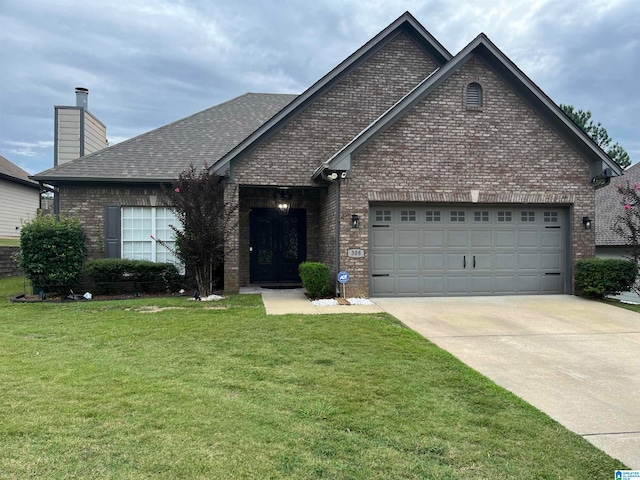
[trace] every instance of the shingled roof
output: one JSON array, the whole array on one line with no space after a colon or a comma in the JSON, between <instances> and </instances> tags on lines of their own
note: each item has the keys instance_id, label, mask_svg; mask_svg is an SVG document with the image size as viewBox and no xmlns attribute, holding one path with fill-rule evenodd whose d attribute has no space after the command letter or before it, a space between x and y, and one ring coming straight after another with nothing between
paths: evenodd
<instances>
[{"instance_id":1,"label":"shingled roof","mask_svg":"<svg viewBox=\"0 0 640 480\"><path fill-rule=\"evenodd\" d=\"M2 156L0 156L0 178L4 178L4 179L18 183L32 187L39 188L39 184L29 179L29 174L25 171Z\"/></svg>"},{"instance_id":2,"label":"shingled roof","mask_svg":"<svg viewBox=\"0 0 640 480\"><path fill-rule=\"evenodd\" d=\"M108 182L168 182L176 179L191 164L198 166L211 165L222 157L298 96L289 94L267 94L247 93L223 103L110 147L42 172L32 177L36 180L53 183L73 181Z\"/></svg>"},{"instance_id":3,"label":"shingled roof","mask_svg":"<svg viewBox=\"0 0 640 480\"><path fill-rule=\"evenodd\" d=\"M597 190L595 195L596 201L596 213L595 224L596 246L626 246L627 242L613 231L616 220L620 213L623 206L621 196L617 188L618 185L626 185L628 181L632 185L637 182L640 186L640 163L636 163L624 171L624 175L620 177L612 179L610 184Z\"/></svg>"}]
</instances>

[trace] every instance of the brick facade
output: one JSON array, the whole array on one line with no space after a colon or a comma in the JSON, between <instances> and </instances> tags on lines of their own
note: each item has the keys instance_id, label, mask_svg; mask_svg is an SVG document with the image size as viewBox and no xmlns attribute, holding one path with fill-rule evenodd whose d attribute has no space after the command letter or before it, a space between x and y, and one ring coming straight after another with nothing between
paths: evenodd
<instances>
[{"instance_id":1,"label":"brick facade","mask_svg":"<svg viewBox=\"0 0 640 480\"><path fill-rule=\"evenodd\" d=\"M105 253L105 206L111 205L148 207L153 206L163 206L160 199L161 195L160 187L137 187L122 188L105 186L100 188L69 187L61 188L59 196L60 210L64 215L76 217L80 220L87 239L88 259L104 258Z\"/></svg>"},{"instance_id":2,"label":"brick facade","mask_svg":"<svg viewBox=\"0 0 640 480\"><path fill-rule=\"evenodd\" d=\"M346 256L347 248L362 248L368 252L369 205L376 202L471 203L471 190L479 190L478 204L527 204L572 206L571 243L573 261L594 255L594 230L584 230L581 220L583 216L595 217L594 187L589 183L589 165L479 59L474 58L456 72L401 119L371 142L356 155L352 165L353 176L341 186L341 264L352 273L351 291L364 296L369 292L367 259L351 259ZM463 104L465 88L471 82L481 83L485 102L481 110L467 110ZM359 230L350 229L350 217L353 212L360 216L361 226Z\"/></svg>"}]
</instances>

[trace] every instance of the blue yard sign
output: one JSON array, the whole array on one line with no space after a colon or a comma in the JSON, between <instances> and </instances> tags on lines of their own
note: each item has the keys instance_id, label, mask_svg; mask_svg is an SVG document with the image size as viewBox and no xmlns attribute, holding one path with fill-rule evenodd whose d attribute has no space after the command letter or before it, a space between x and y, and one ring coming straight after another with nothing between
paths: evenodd
<instances>
[{"instance_id":1,"label":"blue yard sign","mask_svg":"<svg viewBox=\"0 0 640 480\"><path fill-rule=\"evenodd\" d=\"M338 282L342 284L346 284L349 281L350 277L349 273L345 271L342 271L338 273L337 278Z\"/></svg>"}]
</instances>

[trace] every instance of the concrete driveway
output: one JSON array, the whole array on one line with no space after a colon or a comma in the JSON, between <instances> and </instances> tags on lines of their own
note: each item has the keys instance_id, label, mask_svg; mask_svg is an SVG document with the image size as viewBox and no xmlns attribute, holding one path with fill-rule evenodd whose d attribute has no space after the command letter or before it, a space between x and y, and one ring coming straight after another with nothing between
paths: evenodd
<instances>
[{"instance_id":1,"label":"concrete driveway","mask_svg":"<svg viewBox=\"0 0 640 480\"><path fill-rule=\"evenodd\" d=\"M633 469L640 469L640 314L567 295L547 296L472 297L458 298L376 298L373 302L465 363L544 412L560 423Z\"/></svg>"}]
</instances>

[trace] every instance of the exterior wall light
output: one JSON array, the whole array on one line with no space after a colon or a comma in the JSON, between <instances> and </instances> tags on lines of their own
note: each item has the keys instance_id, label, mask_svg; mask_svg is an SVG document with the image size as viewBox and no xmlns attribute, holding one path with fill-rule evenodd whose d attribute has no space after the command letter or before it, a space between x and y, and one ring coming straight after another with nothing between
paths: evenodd
<instances>
[{"instance_id":1,"label":"exterior wall light","mask_svg":"<svg viewBox=\"0 0 640 480\"><path fill-rule=\"evenodd\" d=\"M356 213L351 216L352 228L355 228L353 229L359 228L359 217Z\"/></svg>"},{"instance_id":2,"label":"exterior wall light","mask_svg":"<svg viewBox=\"0 0 640 480\"><path fill-rule=\"evenodd\" d=\"M586 228L587 230L592 228L592 221L588 216L584 216L582 220L582 222L584 226L585 230Z\"/></svg>"},{"instance_id":3,"label":"exterior wall light","mask_svg":"<svg viewBox=\"0 0 640 480\"><path fill-rule=\"evenodd\" d=\"M291 203L291 194L289 190L279 190L274 192L273 196L276 208L278 212L283 215L288 215Z\"/></svg>"}]
</instances>

